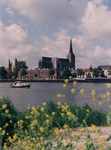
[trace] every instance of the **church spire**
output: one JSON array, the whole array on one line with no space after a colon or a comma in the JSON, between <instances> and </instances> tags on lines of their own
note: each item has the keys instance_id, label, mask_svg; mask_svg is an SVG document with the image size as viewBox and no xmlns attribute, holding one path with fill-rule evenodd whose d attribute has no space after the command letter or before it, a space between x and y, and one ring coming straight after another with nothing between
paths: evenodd
<instances>
[{"instance_id":1,"label":"church spire","mask_svg":"<svg viewBox=\"0 0 111 150\"><path fill-rule=\"evenodd\" d=\"M70 38L70 44L69 53L73 53L72 42L72 38Z\"/></svg>"}]
</instances>

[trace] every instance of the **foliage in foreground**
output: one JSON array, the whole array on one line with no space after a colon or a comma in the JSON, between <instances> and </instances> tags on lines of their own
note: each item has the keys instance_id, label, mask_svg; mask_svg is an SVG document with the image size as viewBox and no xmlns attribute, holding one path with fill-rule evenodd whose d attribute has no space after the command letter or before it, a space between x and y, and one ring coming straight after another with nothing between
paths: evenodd
<instances>
[{"instance_id":1,"label":"foliage in foreground","mask_svg":"<svg viewBox=\"0 0 111 150\"><path fill-rule=\"evenodd\" d=\"M111 124L111 112L107 115L102 112L95 109L90 108L87 104L81 108L81 107L74 105L75 106L64 104L63 104L59 101L56 105L54 102L50 101L46 103L44 102L42 107L37 106L35 107L28 106L26 111L22 113L23 112L17 112L14 107L9 100L4 99L0 99L0 112L2 118L0 123L0 132L3 143L3 149L7 149L8 148L6 147L10 145L13 149L22 150L69 150L67 149L74 150L109 150L111 149L110 144L109 146L108 141L110 141L110 135L107 139L107 141L103 141L101 138L102 130L101 132L100 126L106 126L106 125L110 126ZM96 96L94 89L91 94L93 97L93 102L95 102ZM107 97L104 96L105 99L109 101L109 99L110 93L108 92L106 93ZM57 97L61 99L62 94L58 94ZM81 94L85 93L83 89L81 89L80 94ZM71 93L75 92L75 88L71 89ZM102 103L100 100L99 102L100 106ZM6 118L4 122L3 118ZM93 133L94 137L91 136ZM67 85L63 85L64 87Z\"/></svg>"}]
</instances>

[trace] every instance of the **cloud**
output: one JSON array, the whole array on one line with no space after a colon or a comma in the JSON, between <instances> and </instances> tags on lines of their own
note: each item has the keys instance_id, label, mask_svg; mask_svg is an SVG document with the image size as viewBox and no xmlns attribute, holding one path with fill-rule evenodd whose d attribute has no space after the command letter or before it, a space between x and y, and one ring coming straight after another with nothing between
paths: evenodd
<instances>
[{"instance_id":1,"label":"cloud","mask_svg":"<svg viewBox=\"0 0 111 150\"><path fill-rule=\"evenodd\" d=\"M39 21L47 22L51 22L63 24L65 23L71 26L75 26L80 22L81 18L84 14L85 8L86 10L88 0L70 0L70 2L67 0L54 0L56 1L48 0L18 0L20 1L14 0L3 0L3 2L5 1L7 5L7 3L13 8L17 11L22 15L29 17L31 20L41 22Z\"/></svg>"},{"instance_id":2,"label":"cloud","mask_svg":"<svg viewBox=\"0 0 111 150\"><path fill-rule=\"evenodd\" d=\"M82 23L79 27L80 31L82 31L84 35L85 36L89 39L97 38L104 41L108 43L110 43L111 35L111 12L108 8L108 6L105 6L104 3L105 0L94 0L89 2L86 10L85 15L82 19Z\"/></svg>"},{"instance_id":3,"label":"cloud","mask_svg":"<svg viewBox=\"0 0 111 150\"><path fill-rule=\"evenodd\" d=\"M80 35L78 35L72 38L73 46L73 50L76 57L76 68L88 68L91 63L94 66L92 67L97 67L97 66L102 64L103 65L111 64L111 49L105 50L102 47L98 46L94 46L93 43L86 38ZM52 34L54 35L56 39L54 40L51 39L51 38L44 36L41 37L44 41L45 42L43 48L42 47L42 52L44 55L45 56L49 56L49 58L52 54L52 57L59 57L66 58L68 53L69 49L70 36L68 34L68 30L62 29L60 29L60 31L56 33Z\"/></svg>"},{"instance_id":4,"label":"cloud","mask_svg":"<svg viewBox=\"0 0 111 150\"><path fill-rule=\"evenodd\" d=\"M6 12L9 14L13 17L14 16L14 12L12 11L10 7L9 7L5 9L5 13Z\"/></svg>"},{"instance_id":5,"label":"cloud","mask_svg":"<svg viewBox=\"0 0 111 150\"><path fill-rule=\"evenodd\" d=\"M0 53L1 57L4 57L2 58L8 61L9 57L12 61L15 57L19 60L23 60L28 62L29 67L37 67L37 65L36 60L38 56L39 58L39 52L37 57L37 55L38 49L35 47L33 45L30 41L28 35L28 31L24 31L21 27L16 24L11 24L13 25L7 26L5 27L1 21L0 24ZM0 60L0 64L3 64L2 60ZM7 61L5 64L6 65Z\"/></svg>"}]
</instances>

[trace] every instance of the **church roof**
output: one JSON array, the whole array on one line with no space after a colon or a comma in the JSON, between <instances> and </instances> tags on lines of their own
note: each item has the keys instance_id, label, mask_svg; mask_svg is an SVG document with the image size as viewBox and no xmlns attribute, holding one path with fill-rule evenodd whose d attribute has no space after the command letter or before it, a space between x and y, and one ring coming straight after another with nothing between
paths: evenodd
<instances>
[{"instance_id":1,"label":"church roof","mask_svg":"<svg viewBox=\"0 0 111 150\"><path fill-rule=\"evenodd\" d=\"M58 61L65 62L69 62L69 60L64 58L58 58Z\"/></svg>"}]
</instances>

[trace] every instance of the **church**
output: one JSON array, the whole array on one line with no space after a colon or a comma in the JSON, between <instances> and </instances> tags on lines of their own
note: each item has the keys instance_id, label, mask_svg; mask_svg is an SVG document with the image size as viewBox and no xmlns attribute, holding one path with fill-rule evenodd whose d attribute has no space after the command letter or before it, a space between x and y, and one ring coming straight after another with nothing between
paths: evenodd
<instances>
[{"instance_id":1,"label":"church","mask_svg":"<svg viewBox=\"0 0 111 150\"><path fill-rule=\"evenodd\" d=\"M75 56L73 52L72 41L72 39L70 39L70 43L69 50L67 57L68 58L64 58L50 57L42 57L38 62L38 68L41 69L45 69L43 68L48 69L53 69L58 72L62 71L65 67L67 67L71 69L75 70Z\"/></svg>"}]
</instances>

